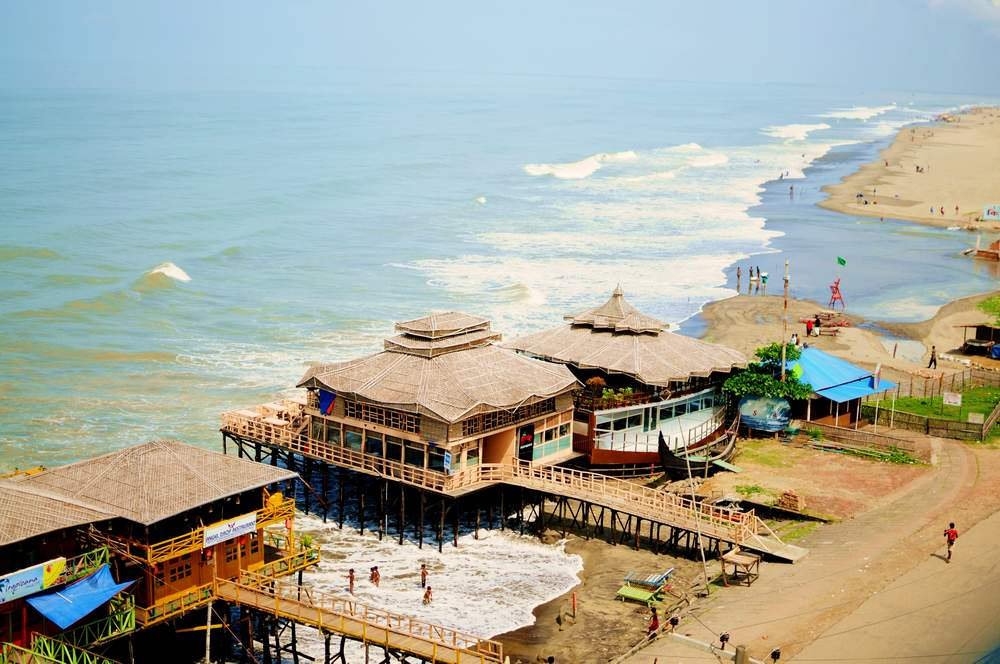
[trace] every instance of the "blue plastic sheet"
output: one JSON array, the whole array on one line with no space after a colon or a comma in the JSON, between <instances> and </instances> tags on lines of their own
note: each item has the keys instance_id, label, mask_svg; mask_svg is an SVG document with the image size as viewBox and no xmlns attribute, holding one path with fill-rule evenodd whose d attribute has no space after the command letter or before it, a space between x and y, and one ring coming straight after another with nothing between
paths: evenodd
<instances>
[{"instance_id":1,"label":"blue plastic sheet","mask_svg":"<svg viewBox=\"0 0 1000 664\"><path fill-rule=\"evenodd\" d=\"M107 563L92 574L63 588L31 597L26 600L33 608L62 629L66 629L104 604L120 592L131 586L134 581L116 584Z\"/></svg>"}]
</instances>

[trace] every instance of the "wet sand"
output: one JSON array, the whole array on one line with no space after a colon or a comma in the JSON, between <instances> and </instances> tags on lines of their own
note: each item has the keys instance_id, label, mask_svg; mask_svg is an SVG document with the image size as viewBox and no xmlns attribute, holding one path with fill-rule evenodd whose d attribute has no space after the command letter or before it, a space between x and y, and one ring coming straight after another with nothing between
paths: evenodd
<instances>
[{"instance_id":1,"label":"wet sand","mask_svg":"<svg viewBox=\"0 0 1000 664\"><path fill-rule=\"evenodd\" d=\"M995 231L1000 229L1000 221L978 221L986 206L1000 203L1000 110L984 106L926 125L903 128L877 161L867 164L837 184L822 188L830 196L820 206L847 214L910 220L918 223L946 227L959 226L965 228Z\"/></svg>"}]
</instances>

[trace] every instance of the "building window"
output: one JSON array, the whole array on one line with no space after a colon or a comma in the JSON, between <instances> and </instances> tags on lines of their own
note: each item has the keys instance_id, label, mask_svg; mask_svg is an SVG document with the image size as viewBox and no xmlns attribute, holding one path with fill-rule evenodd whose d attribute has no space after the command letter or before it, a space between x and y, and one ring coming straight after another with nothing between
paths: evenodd
<instances>
[{"instance_id":1,"label":"building window","mask_svg":"<svg viewBox=\"0 0 1000 664\"><path fill-rule=\"evenodd\" d=\"M549 398L509 411L503 410L484 413L470 417L462 422L463 430L463 436L469 436L501 428L548 413L555 412L555 398Z\"/></svg>"},{"instance_id":2,"label":"building window","mask_svg":"<svg viewBox=\"0 0 1000 664\"><path fill-rule=\"evenodd\" d=\"M411 433L420 433L420 420L418 416L412 414L367 403L344 399L345 416Z\"/></svg>"},{"instance_id":3,"label":"building window","mask_svg":"<svg viewBox=\"0 0 1000 664\"><path fill-rule=\"evenodd\" d=\"M365 453L367 454L381 457L383 452L382 436L376 432L366 431L365 436Z\"/></svg>"},{"instance_id":4,"label":"building window","mask_svg":"<svg viewBox=\"0 0 1000 664\"><path fill-rule=\"evenodd\" d=\"M335 422L327 422L326 432L327 438L327 442L337 445L341 445L341 436L340 425Z\"/></svg>"},{"instance_id":5,"label":"building window","mask_svg":"<svg viewBox=\"0 0 1000 664\"><path fill-rule=\"evenodd\" d=\"M430 447L428 450L428 469L444 473L444 449L437 447Z\"/></svg>"},{"instance_id":6,"label":"building window","mask_svg":"<svg viewBox=\"0 0 1000 664\"><path fill-rule=\"evenodd\" d=\"M425 447L419 443L405 442L405 451L404 462L408 465L419 467L424 467L424 459Z\"/></svg>"},{"instance_id":7,"label":"building window","mask_svg":"<svg viewBox=\"0 0 1000 664\"><path fill-rule=\"evenodd\" d=\"M325 428L323 419L313 418L311 425L311 437L315 440L323 442L325 441L324 430Z\"/></svg>"},{"instance_id":8,"label":"building window","mask_svg":"<svg viewBox=\"0 0 1000 664\"><path fill-rule=\"evenodd\" d=\"M361 430L354 429L345 427L344 433L345 447L352 450L361 451L363 442Z\"/></svg>"},{"instance_id":9,"label":"building window","mask_svg":"<svg viewBox=\"0 0 1000 664\"><path fill-rule=\"evenodd\" d=\"M473 467L479 464L479 448L472 448L466 451L466 463L467 467Z\"/></svg>"},{"instance_id":10,"label":"building window","mask_svg":"<svg viewBox=\"0 0 1000 664\"><path fill-rule=\"evenodd\" d=\"M387 435L385 438L386 452L386 459L398 462L402 462L402 453L403 441L399 438Z\"/></svg>"},{"instance_id":11,"label":"building window","mask_svg":"<svg viewBox=\"0 0 1000 664\"><path fill-rule=\"evenodd\" d=\"M225 562L227 563L235 561L237 558L237 545L235 541L231 540L225 544Z\"/></svg>"},{"instance_id":12,"label":"building window","mask_svg":"<svg viewBox=\"0 0 1000 664\"><path fill-rule=\"evenodd\" d=\"M190 562L186 559L181 562L175 564L170 567L167 574L167 582L172 584L192 575L192 568Z\"/></svg>"}]
</instances>

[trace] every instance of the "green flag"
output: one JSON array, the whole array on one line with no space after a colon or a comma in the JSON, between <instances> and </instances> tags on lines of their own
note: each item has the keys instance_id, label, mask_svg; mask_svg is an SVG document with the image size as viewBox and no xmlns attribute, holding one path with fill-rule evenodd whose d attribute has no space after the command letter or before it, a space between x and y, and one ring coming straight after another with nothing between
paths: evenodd
<instances>
[{"instance_id":1,"label":"green flag","mask_svg":"<svg viewBox=\"0 0 1000 664\"><path fill-rule=\"evenodd\" d=\"M839 256L838 255L837 260L838 265L842 266L846 266L847 262L845 258Z\"/></svg>"}]
</instances>

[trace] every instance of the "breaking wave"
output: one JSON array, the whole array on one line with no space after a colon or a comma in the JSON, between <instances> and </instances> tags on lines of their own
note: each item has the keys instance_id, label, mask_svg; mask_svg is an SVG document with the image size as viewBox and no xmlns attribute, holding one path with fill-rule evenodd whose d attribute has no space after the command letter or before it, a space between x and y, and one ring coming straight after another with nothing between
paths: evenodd
<instances>
[{"instance_id":1,"label":"breaking wave","mask_svg":"<svg viewBox=\"0 0 1000 664\"><path fill-rule=\"evenodd\" d=\"M550 175L559 179L585 179L601 168L603 164L610 163L632 161L637 159L637 154L631 150L613 153L600 153L589 156L577 162L549 164L545 163L524 165L524 171L528 174L534 176Z\"/></svg>"},{"instance_id":2,"label":"breaking wave","mask_svg":"<svg viewBox=\"0 0 1000 664\"><path fill-rule=\"evenodd\" d=\"M856 106L845 109L838 109L825 113L819 115L818 117L837 119L844 119L866 121L877 116L897 108L897 105L894 103L889 105L872 107L864 106Z\"/></svg>"},{"instance_id":3,"label":"breaking wave","mask_svg":"<svg viewBox=\"0 0 1000 664\"><path fill-rule=\"evenodd\" d=\"M766 127L761 130L763 134L788 141L802 141L806 140L809 134L813 132L830 128L830 125L825 123L819 123L815 124L799 124L777 125Z\"/></svg>"}]
</instances>

